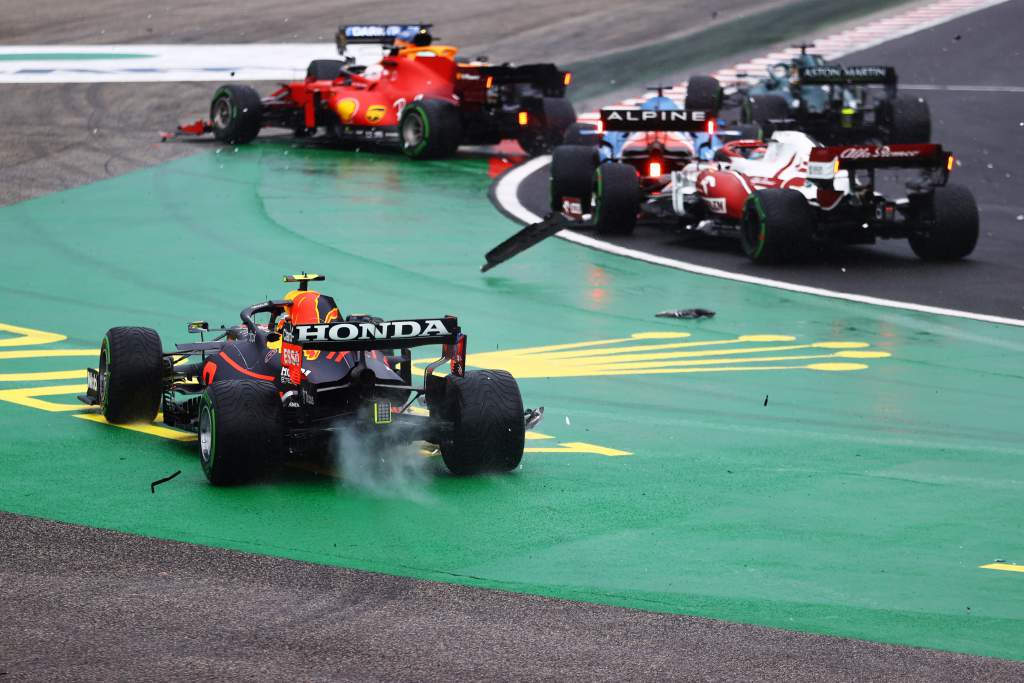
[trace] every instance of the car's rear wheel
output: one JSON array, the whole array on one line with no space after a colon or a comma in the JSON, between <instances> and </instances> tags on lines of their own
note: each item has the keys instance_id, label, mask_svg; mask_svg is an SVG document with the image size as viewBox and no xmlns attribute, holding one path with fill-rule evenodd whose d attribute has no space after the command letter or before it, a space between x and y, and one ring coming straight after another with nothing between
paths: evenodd
<instances>
[{"instance_id":1,"label":"car's rear wheel","mask_svg":"<svg viewBox=\"0 0 1024 683\"><path fill-rule=\"evenodd\" d=\"M888 142L893 143L911 144L916 143L928 143L931 138L931 126L930 111L927 103L923 98L912 96L898 96L888 103L888 125L889 129Z\"/></svg>"},{"instance_id":2,"label":"car's rear wheel","mask_svg":"<svg viewBox=\"0 0 1024 683\"><path fill-rule=\"evenodd\" d=\"M261 475L280 460L284 452L284 423L280 397L273 383L255 380L224 380L209 385L201 397L199 417L199 446L202 468L210 483L217 485L227 485L244 482Z\"/></svg>"},{"instance_id":3,"label":"car's rear wheel","mask_svg":"<svg viewBox=\"0 0 1024 683\"><path fill-rule=\"evenodd\" d=\"M450 157L455 153L462 140L462 126L459 112L455 105L445 101L433 99L417 100L403 109L399 124L399 128L403 152L409 157L415 159L433 159Z\"/></svg>"},{"instance_id":4,"label":"car's rear wheel","mask_svg":"<svg viewBox=\"0 0 1024 683\"><path fill-rule=\"evenodd\" d=\"M956 184L935 188L931 202L931 220L908 236L911 247L917 256L926 260L956 260L964 258L974 251L979 235L979 215L975 198L968 188Z\"/></svg>"},{"instance_id":5,"label":"car's rear wheel","mask_svg":"<svg viewBox=\"0 0 1024 683\"><path fill-rule=\"evenodd\" d=\"M149 328L137 327L116 327L108 330L102 341L99 364L101 411L106 420L115 424L124 424L153 421L160 409L163 387L163 357L161 341L157 332Z\"/></svg>"},{"instance_id":6,"label":"car's rear wheel","mask_svg":"<svg viewBox=\"0 0 1024 683\"><path fill-rule=\"evenodd\" d=\"M557 146L563 143L567 130L576 120L575 110L571 102L563 97L543 97L540 102L540 107L526 110L529 117L528 124L520 129L517 140L525 152L531 156L535 156L548 153Z\"/></svg>"},{"instance_id":7,"label":"car's rear wheel","mask_svg":"<svg viewBox=\"0 0 1024 683\"><path fill-rule=\"evenodd\" d=\"M564 210L564 199L569 198L579 199L581 213L589 213L594 180L594 172L600 161L597 149L591 146L566 144L556 147L553 152L550 173L551 210L558 213Z\"/></svg>"},{"instance_id":8,"label":"car's rear wheel","mask_svg":"<svg viewBox=\"0 0 1024 683\"><path fill-rule=\"evenodd\" d=\"M722 90L719 81L714 77L703 75L697 75L689 77L685 99L685 109L709 111L717 113L721 105Z\"/></svg>"},{"instance_id":9,"label":"car's rear wheel","mask_svg":"<svg viewBox=\"0 0 1024 683\"><path fill-rule=\"evenodd\" d=\"M252 141L259 133L262 123L262 103L259 95L252 87L240 85L223 85L215 92L211 105L210 117L213 134L217 140L230 144L245 144Z\"/></svg>"},{"instance_id":10,"label":"car's rear wheel","mask_svg":"<svg viewBox=\"0 0 1024 683\"><path fill-rule=\"evenodd\" d=\"M756 191L747 197L743 210L740 234L743 250L754 263L781 263L803 257L810 251L814 227L814 211L802 194L795 190L772 188Z\"/></svg>"},{"instance_id":11,"label":"car's rear wheel","mask_svg":"<svg viewBox=\"0 0 1024 683\"><path fill-rule=\"evenodd\" d=\"M593 220L597 232L611 234L628 234L634 232L641 199L641 190L637 171L631 166L618 162L600 164L594 173Z\"/></svg>"},{"instance_id":12,"label":"car's rear wheel","mask_svg":"<svg viewBox=\"0 0 1024 683\"><path fill-rule=\"evenodd\" d=\"M741 112L742 123L754 123L764 128L769 121L788 118L790 114L789 104L783 96L775 94L766 94L764 95L752 96L744 100Z\"/></svg>"},{"instance_id":13,"label":"car's rear wheel","mask_svg":"<svg viewBox=\"0 0 1024 683\"><path fill-rule=\"evenodd\" d=\"M466 373L464 377L448 376L447 381L444 415L451 424L450 434L439 443L444 464L454 475L468 475L486 472L510 471L518 467L522 459L525 436L524 410L520 392L516 381L511 374L502 370L474 370Z\"/></svg>"}]
</instances>

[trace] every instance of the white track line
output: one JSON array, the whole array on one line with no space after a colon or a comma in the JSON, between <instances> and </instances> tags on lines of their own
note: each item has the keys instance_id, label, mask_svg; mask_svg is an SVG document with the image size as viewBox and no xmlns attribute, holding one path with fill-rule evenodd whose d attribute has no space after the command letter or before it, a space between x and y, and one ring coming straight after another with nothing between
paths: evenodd
<instances>
[{"instance_id":1,"label":"white track line","mask_svg":"<svg viewBox=\"0 0 1024 683\"><path fill-rule=\"evenodd\" d=\"M993 323L1024 327L1024 320L925 305L826 289L732 272L631 249L570 230L560 230L556 237L597 250L691 273L800 293L866 304ZM961 16L1003 3L1009 0L946 0L882 20L869 26L855 28L814 42L831 59L865 49L944 23ZM525 224L535 223L543 219L524 206L518 199L518 187L531 174L550 162L550 156L541 156L524 163L503 175L495 185L495 200L503 210ZM768 57L756 59L716 72L716 77L732 80L737 73L775 62L774 53ZM928 89L976 88L987 93L990 86L900 86L905 88ZM577 117L581 120L599 119L597 112L587 112ZM685 83L672 88L673 92L685 93ZM998 92L1016 92L1016 87L999 87Z\"/></svg>"}]
</instances>

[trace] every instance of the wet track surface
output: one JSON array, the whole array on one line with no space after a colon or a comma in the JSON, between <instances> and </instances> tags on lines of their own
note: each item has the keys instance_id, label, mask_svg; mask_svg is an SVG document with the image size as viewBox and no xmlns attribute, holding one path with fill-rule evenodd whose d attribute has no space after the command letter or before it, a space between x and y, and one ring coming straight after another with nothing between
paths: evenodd
<instances>
[{"instance_id":1,"label":"wet track surface","mask_svg":"<svg viewBox=\"0 0 1024 683\"><path fill-rule=\"evenodd\" d=\"M641 225L633 236L602 238L619 245L704 266L827 289L1024 320L1024 175L1020 173L1019 156L1024 143L1024 74L1019 67L1024 53L1017 36L1002 27L1024 23L1024 2L1015 0L841 59L848 64L890 64L896 66L901 85L926 87L905 89L930 101L933 123L933 139L954 152L959 162L949 181L970 187L978 202L982 230L976 250L968 259L957 263L926 263L916 258L905 240L880 241L874 246L844 248L813 262L780 266L758 266L749 262L732 240L676 235L659 228ZM546 166L525 180L518 193L524 205L542 216L548 209L548 172Z\"/></svg>"},{"instance_id":2,"label":"wet track surface","mask_svg":"<svg viewBox=\"0 0 1024 683\"><path fill-rule=\"evenodd\" d=\"M975 403L1002 427L957 433L959 403L952 390L1019 351L1019 341L970 326L956 329L897 314L880 321L826 304L790 307L802 314L760 321L779 331L832 339L866 339L896 354L859 374L783 373L784 378L708 380L686 387L655 376L642 382L651 415L624 419L612 379L545 380L545 368L524 369L524 394L557 409L540 428L557 438L530 446L577 444L577 451L528 453L526 475L500 483L439 480L430 487L452 505L429 508L359 494L316 479L289 477L280 485L224 494L205 486L189 446L0 401L4 429L20 436L0 499L3 509L130 531L141 537L0 513L0 603L0 670L12 679L187 676L277 679L300 671L307 677L392 680L396 678L772 678L859 680L867 678L1020 679L1019 663L591 604L580 592L570 601L430 581L401 562L434 554L430 578L517 590L511 579L526 577L530 593L547 584L603 589L645 565L677 566L644 554L646 523L634 506L636 475L664 488L668 467L698 503L712 490L724 497L704 537L677 528L677 547L699 548L749 511L770 525L789 522L789 504L764 505L818 481L822 499L835 494L831 477L890 482L873 502L912 500L916 511L879 558L900 563L899 534L922 536L965 489L1009 520L1013 481L997 486L992 469L1012 458L1012 383L979 383ZM329 253L331 283L349 309L381 306L397 314L456 308L472 322L471 354L549 340L571 343L652 329L679 331L650 317L654 309L679 305L670 281L563 244L536 272L524 262L483 281L465 274L473 259L510 227L471 202L487 185L472 161L439 167L433 177L465 178L464 205L447 209L441 184L434 186L437 200L383 211L399 224L417 225L426 206L460 235L408 253L394 243L365 263L373 235L360 233L338 244L339 217L380 212L371 191L385 186L395 198L426 181L407 179L403 159L382 155L333 167L315 152L289 172L274 143L262 147L268 160L236 178L201 159L122 186L107 184L18 208L23 265L2 291L17 322L68 332L66 347L90 348L108 324L130 322L161 327L168 344L196 309L230 317L242 303L274 290L276 275ZM5 151L1 200L9 203L213 148L210 144L159 145L153 131L203 113L208 84L0 87L17 108L0 129ZM964 501L959 534L982 538L953 570L957 583L928 583L917 617L882 616L910 633L922 623L964 639L958 647L973 651L996 645L1011 657L1020 621L1010 618L973 631L986 610L1013 612L1017 576L976 569L975 556L988 560L1011 527L987 519ZM794 574L784 591L821 598L833 633L867 617L852 612L838 619L830 605L869 601L889 567L882 560L856 589L843 594L860 569L829 565L836 578ZM803 471L765 469L758 452L786 459L786 434L771 431L779 419L823 430L831 424L869 450L853 455L822 437ZM765 580L728 566L731 559L772 548L725 548L693 580L729 595L757 594ZM840 415L849 386L889 386L871 410L897 412L875 445L865 436L881 427ZM544 568L563 553L558 543L522 552L538 528L558 542L570 508L595 536L566 554L578 564L562 574ZM729 291L713 282L682 289L729 308L764 307L775 298ZM699 446L680 464L657 446L660 428L688 413L681 436ZM229 39L252 25L228 21L217 6L184 39ZM743 443L729 456L704 455L710 438L730 440L736 416L761 440L757 449ZM972 439L989 447L969 477L927 443L968 450ZM755 331L721 310L725 320L684 328L702 341ZM898 402L942 390L928 425L915 425ZM200 286L218 255L235 248L241 255L216 286ZM955 556L941 529L920 558L947 564ZM3 371L63 371L66 361L4 362ZM393 292L357 292L375 267L383 267ZM577 452L582 441L610 450L631 448L636 455L620 458ZM847 457L870 457L873 480L844 470ZM56 41L81 38L81 21L68 24L42 36ZM508 511L499 523L473 526L496 501ZM288 196L308 198L302 221L288 218ZM154 248L176 263L172 286L153 257ZM543 273L561 272L581 288L548 286ZM761 620L777 619L794 606L768 601ZM184 474L150 494L148 483L177 469ZM915 374L917 365L951 381L939 387ZM643 562L605 567L626 548ZM871 507L863 508L864 523L890 533ZM619 295L649 302L651 310L631 311ZM767 415L760 402L765 387L780 410ZM337 564L422 577L403 578L327 565ZM926 444L897 463L892 457L914 442ZM910 561L899 572L909 581L920 571ZM0 389L46 386L44 381L1 385ZM622 604L664 609L627 595ZM276 27L263 26L259 38L279 39ZM747 469L741 486L733 483L735 464ZM758 611L737 602L731 618ZM828 407L817 418L806 412L815 401ZM492 323L495 297L502 302L502 319ZM238 207L264 215L239 221ZM607 405L590 404L591 395L614 397ZM618 443L627 431L650 439ZM981 360L964 360L970 348L979 348ZM200 546L146 538L182 538ZM611 532L636 526L632 538ZM713 608L695 601L691 614ZM378 19L373 7L358 18Z\"/></svg>"}]
</instances>

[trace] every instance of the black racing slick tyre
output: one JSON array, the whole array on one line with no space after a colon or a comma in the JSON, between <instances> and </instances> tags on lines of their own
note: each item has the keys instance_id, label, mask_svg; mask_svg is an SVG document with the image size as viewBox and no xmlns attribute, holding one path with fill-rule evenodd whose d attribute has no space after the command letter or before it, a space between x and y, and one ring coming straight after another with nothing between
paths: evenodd
<instances>
[{"instance_id":1,"label":"black racing slick tyre","mask_svg":"<svg viewBox=\"0 0 1024 683\"><path fill-rule=\"evenodd\" d=\"M927 102L922 98L911 96L898 96L889 103L888 119L889 133L888 143L895 144L929 143L931 136L931 125L930 112Z\"/></svg>"},{"instance_id":2,"label":"black racing slick tyre","mask_svg":"<svg viewBox=\"0 0 1024 683\"><path fill-rule=\"evenodd\" d=\"M311 61L307 69L307 79L311 79L315 81L332 81L338 78L344 66L343 62L339 60L331 60L321 59Z\"/></svg>"},{"instance_id":3,"label":"black racing slick tyre","mask_svg":"<svg viewBox=\"0 0 1024 683\"><path fill-rule=\"evenodd\" d=\"M595 147L600 144L602 137L597 130L597 126L591 123L578 122L574 122L567 128L563 137L562 145L585 145Z\"/></svg>"},{"instance_id":4,"label":"black racing slick tyre","mask_svg":"<svg viewBox=\"0 0 1024 683\"><path fill-rule=\"evenodd\" d=\"M201 398L199 417L199 448L202 468L210 483L216 485L229 485L244 482L260 476L283 457L285 445L285 429L281 401L273 382L254 380L224 380L208 385Z\"/></svg>"},{"instance_id":5,"label":"black racing slick tyre","mask_svg":"<svg viewBox=\"0 0 1024 683\"><path fill-rule=\"evenodd\" d=\"M99 364L101 410L105 419L114 424L153 422L160 408L163 390L163 355L161 341L157 332L149 328L135 327L116 327L108 330L102 341Z\"/></svg>"},{"instance_id":6,"label":"black racing slick tyre","mask_svg":"<svg viewBox=\"0 0 1024 683\"><path fill-rule=\"evenodd\" d=\"M642 195L638 176L636 171L632 166L621 163L607 163L599 165L594 175L593 223L597 232L608 234L629 234L634 231Z\"/></svg>"},{"instance_id":7,"label":"black racing slick tyre","mask_svg":"<svg viewBox=\"0 0 1024 683\"><path fill-rule=\"evenodd\" d=\"M529 118L527 126L519 131L516 139L525 152L531 156L536 156L550 152L553 148L563 143L566 133L570 126L576 122L576 114L572 103L564 97L545 97L540 100L540 107L526 108Z\"/></svg>"},{"instance_id":8,"label":"black racing slick tyre","mask_svg":"<svg viewBox=\"0 0 1024 683\"><path fill-rule=\"evenodd\" d=\"M685 110L699 110L717 113L721 105L722 90L719 81L714 77L703 75L698 75L689 77L685 99Z\"/></svg>"},{"instance_id":9,"label":"black racing slick tyre","mask_svg":"<svg viewBox=\"0 0 1024 683\"><path fill-rule=\"evenodd\" d=\"M565 198L574 198L579 200L582 213L589 213L594 181L594 172L600 160L597 148L583 145L560 145L554 149L550 169L551 210L557 213L563 212Z\"/></svg>"},{"instance_id":10,"label":"black racing slick tyre","mask_svg":"<svg viewBox=\"0 0 1024 683\"><path fill-rule=\"evenodd\" d=\"M763 128L768 121L788 118L790 114L789 104L784 97L776 94L761 95L749 97L743 102L742 113L742 123L756 123Z\"/></svg>"},{"instance_id":11,"label":"black racing slick tyre","mask_svg":"<svg viewBox=\"0 0 1024 683\"><path fill-rule=\"evenodd\" d=\"M810 251L814 226L814 211L802 194L795 190L772 188L755 191L749 195L744 205L740 234L742 247L747 256L756 263L781 263L803 257Z\"/></svg>"},{"instance_id":12,"label":"black racing slick tyre","mask_svg":"<svg viewBox=\"0 0 1024 683\"><path fill-rule=\"evenodd\" d=\"M399 124L399 129L403 152L412 159L436 159L449 157L454 154L461 143L463 134L460 114L455 105L445 101L433 99L413 101L403 109Z\"/></svg>"},{"instance_id":13,"label":"black racing slick tyre","mask_svg":"<svg viewBox=\"0 0 1024 683\"><path fill-rule=\"evenodd\" d=\"M211 103L210 119L213 133L217 140L229 144L245 144L252 141L259 133L262 123L262 105L260 96L252 87L241 85L223 85L216 91Z\"/></svg>"},{"instance_id":14,"label":"black racing slick tyre","mask_svg":"<svg viewBox=\"0 0 1024 683\"><path fill-rule=\"evenodd\" d=\"M921 227L909 235L910 246L918 257L927 260L945 261L962 259L974 251L979 235L979 215L975 198L968 188L957 185L947 185L935 188L932 196L930 221L921 221Z\"/></svg>"},{"instance_id":15,"label":"black racing slick tyre","mask_svg":"<svg viewBox=\"0 0 1024 683\"><path fill-rule=\"evenodd\" d=\"M520 465L523 453L525 436L524 409L518 385L512 375L502 370L474 370L466 373L464 377L449 376L445 397L445 414L452 425L450 433L440 444L442 458L447 468L455 475L469 475L478 473L511 471Z\"/></svg>"}]
</instances>

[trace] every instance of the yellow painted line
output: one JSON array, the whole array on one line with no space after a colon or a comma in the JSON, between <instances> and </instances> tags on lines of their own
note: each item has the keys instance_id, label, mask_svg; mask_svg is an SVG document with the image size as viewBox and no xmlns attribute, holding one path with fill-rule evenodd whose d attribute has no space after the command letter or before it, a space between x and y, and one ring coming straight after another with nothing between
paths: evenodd
<instances>
[{"instance_id":1,"label":"yellow painted line","mask_svg":"<svg viewBox=\"0 0 1024 683\"><path fill-rule=\"evenodd\" d=\"M992 563L988 564L982 565L979 568L991 569L996 570L1016 572L1024 573L1024 565L1020 565L1007 563Z\"/></svg>"},{"instance_id":2,"label":"yellow painted line","mask_svg":"<svg viewBox=\"0 0 1024 683\"><path fill-rule=\"evenodd\" d=\"M591 349L554 353L544 353L544 359L561 360L571 358L582 358L630 353L636 351L658 351L672 349L727 345L757 342L790 342L795 340L793 336L775 335L753 335L749 336L742 336L732 339L699 341L659 344L649 344L625 346L608 349ZM737 349L723 351L709 352L723 354L738 352ZM696 355L691 353L682 355ZM700 351L696 353L702 355Z\"/></svg>"},{"instance_id":3,"label":"yellow painted line","mask_svg":"<svg viewBox=\"0 0 1024 683\"><path fill-rule=\"evenodd\" d=\"M84 394L88 387L84 384L76 384L74 385L63 385L0 390L0 401L5 401L32 408L44 410L50 412L60 412L75 411L85 409L85 405L77 402L73 404L52 402L39 399L40 396L75 395Z\"/></svg>"},{"instance_id":4,"label":"yellow painted line","mask_svg":"<svg viewBox=\"0 0 1024 683\"><path fill-rule=\"evenodd\" d=\"M52 343L66 340L67 336L8 324L0 323L0 331L11 333L18 336L11 338L0 339L0 347L7 346L19 346L38 345Z\"/></svg>"},{"instance_id":5,"label":"yellow painted line","mask_svg":"<svg viewBox=\"0 0 1024 683\"><path fill-rule=\"evenodd\" d=\"M82 413L74 415L74 417L98 423L169 439L184 442L193 441L197 438L195 434L156 424L141 424L117 425L110 423L99 413ZM159 414L156 419L162 419Z\"/></svg>"},{"instance_id":6,"label":"yellow painted line","mask_svg":"<svg viewBox=\"0 0 1024 683\"><path fill-rule=\"evenodd\" d=\"M631 452L609 448L582 442L568 442L559 444L557 447L530 447L524 448L524 453L566 453L593 454L612 457L627 456L634 454Z\"/></svg>"},{"instance_id":7,"label":"yellow painted line","mask_svg":"<svg viewBox=\"0 0 1024 683\"><path fill-rule=\"evenodd\" d=\"M28 381L76 379L87 377L87 373L86 369L46 372L1 373L0 374L0 382Z\"/></svg>"},{"instance_id":8,"label":"yellow painted line","mask_svg":"<svg viewBox=\"0 0 1024 683\"><path fill-rule=\"evenodd\" d=\"M26 350L0 351L0 360L9 359L59 357L84 356L98 357L99 349L24 349Z\"/></svg>"}]
</instances>

